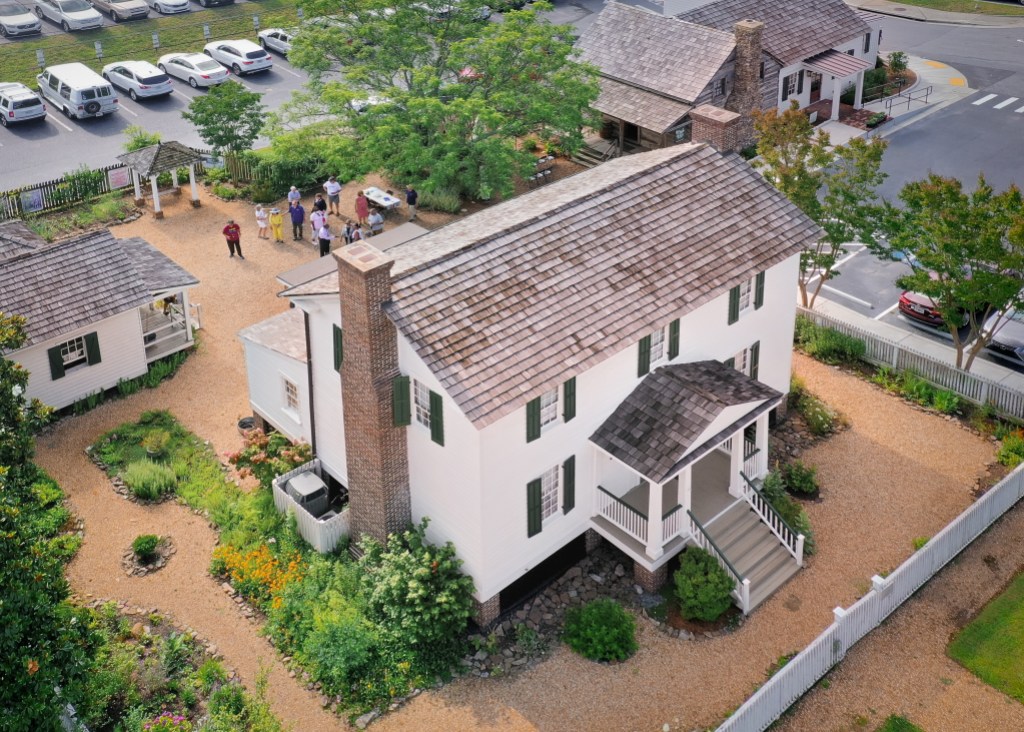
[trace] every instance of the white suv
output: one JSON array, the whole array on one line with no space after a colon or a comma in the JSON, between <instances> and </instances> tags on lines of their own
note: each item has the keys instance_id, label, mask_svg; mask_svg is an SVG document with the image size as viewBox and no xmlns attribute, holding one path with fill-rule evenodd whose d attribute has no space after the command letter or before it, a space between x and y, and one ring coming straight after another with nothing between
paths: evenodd
<instances>
[{"instance_id":1,"label":"white suv","mask_svg":"<svg viewBox=\"0 0 1024 732\"><path fill-rule=\"evenodd\" d=\"M46 18L60 25L63 31L82 30L102 27L103 17L85 0L36 0L35 14L40 18Z\"/></svg>"},{"instance_id":2,"label":"white suv","mask_svg":"<svg viewBox=\"0 0 1024 732\"><path fill-rule=\"evenodd\" d=\"M102 77L109 81L115 86L128 92L130 97L133 101L140 97L148 97L163 96L172 93L173 89L169 76L149 62L143 61L126 61L107 64L102 69Z\"/></svg>"},{"instance_id":3,"label":"white suv","mask_svg":"<svg viewBox=\"0 0 1024 732\"><path fill-rule=\"evenodd\" d=\"M46 108L41 99L28 87L20 83L12 82L10 83L0 83L0 125L5 127L13 123L46 118Z\"/></svg>"},{"instance_id":4,"label":"white suv","mask_svg":"<svg viewBox=\"0 0 1024 732\"><path fill-rule=\"evenodd\" d=\"M230 69L237 75L247 74L272 68L273 64L272 58L267 51L254 42L245 39L237 40L216 41L208 43L204 46L204 53L213 58Z\"/></svg>"}]
</instances>

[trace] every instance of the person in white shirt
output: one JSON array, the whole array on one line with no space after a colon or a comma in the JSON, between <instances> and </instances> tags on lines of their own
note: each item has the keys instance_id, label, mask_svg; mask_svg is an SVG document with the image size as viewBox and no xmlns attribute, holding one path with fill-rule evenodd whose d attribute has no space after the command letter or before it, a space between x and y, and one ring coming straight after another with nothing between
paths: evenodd
<instances>
[{"instance_id":1,"label":"person in white shirt","mask_svg":"<svg viewBox=\"0 0 1024 732\"><path fill-rule=\"evenodd\" d=\"M384 228L384 219L379 210L375 210L370 213L368 221L369 223L371 236L377 235L383 232Z\"/></svg>"},{"instance_id":2,"label":"person in white shirt","mask_svg":"<svg viewBox=\"0 0 1024 732\"><path fill-rule=\"evenodd\" d=\"M326 224L328 220L328 216L327 212L320 210L314 210L310 216L310 221L312 233L312 239L315 244L318 239L318 234L322 226Z\"/></svg>"},{"instance_id":3,"label":"person in white shirt","mask_svg":"<svg viewBox=\"0 0 1024 732\"><path fill-rule=\"evenodd\" d=\"M317 235L319 243L319 253L321 257L327 256L331 250L331 242L335 239L335 235L330 230L329 226L326 221L318 228Z\"/></svg>"},{"instance_id":4,"label":"person in white shirt","mask_svg":"<svg viewBox=\"0 0 1024 732\"><path fill-rule=\"evenodd\" d=\"M323 188L327 196L328 200L329 211L335 215L340 215L340 196L342 189L342 184L336 180L336 176L332 176L323 184Z\"/></svg>"}]
</instances>

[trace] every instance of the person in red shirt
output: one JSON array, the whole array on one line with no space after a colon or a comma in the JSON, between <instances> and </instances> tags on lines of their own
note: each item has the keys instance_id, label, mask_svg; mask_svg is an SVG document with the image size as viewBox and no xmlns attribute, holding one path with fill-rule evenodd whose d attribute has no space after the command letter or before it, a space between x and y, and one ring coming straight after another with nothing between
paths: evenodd
<instances>
[{"instance_id":1,"label":"person in red shirt","mask_svg":"<svg viewBox=\"0 0 1024 732\"><path fill-rule=\"evenodd\" d=\"M242 253L240 242L240 226L234 222L233 219L229 219L222 232L226 239L230 254L230 258L234 258L236 251L240 259L245 259Z\"/></svg>"}]
</instances>

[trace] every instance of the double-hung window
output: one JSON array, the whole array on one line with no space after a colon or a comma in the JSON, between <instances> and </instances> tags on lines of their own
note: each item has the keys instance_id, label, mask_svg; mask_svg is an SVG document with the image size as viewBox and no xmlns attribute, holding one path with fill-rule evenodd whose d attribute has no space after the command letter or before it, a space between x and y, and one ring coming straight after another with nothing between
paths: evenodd
<instances>
[{"instance_id":1,"label":"double-hung window","mask_svg":"<svg viewBox=\"0 0 1024 732\"><path fill-rule=\"evenodd\" d=\"M426 386L417 380L413 380L414 402L416 419L422 425L429 428L431 426L430 391Z\"/></svg>"},{"instance_id":2,"label":"double-hung window","mask_svg":"<svg viewBox=\"0 0 1024 732\"><path fill-rule=\"evenodd\" d=\"M527 536L531 537L541 532L548 521L555 518L560 514L568 514L575 507L575 456L570 456L560 465L556 465L546 471L541 476L527 483Z\"/></svg>"},{"instance_id":3,"label":"double-hung window","mask_svg":"<svg viewBox=\"0 0 1024 732\"><path fill-rule=\"evenodd\" d=\"M396 427L411 425L414 413L417 423L430 430L431 441L444 446L443 398L440 394L432 391L424 384L408 376L400 375L392 380L392 401L393 423Z\"/></svg>"},{"instance_id":4,"label":"double-hung window","mask_svg":"<svg viewBox=\"0 0 1024 732\"><path fill-rule=\"evenodd\" d=\"M68 370L76 366L87 362L86 349L84 335L70 340L60 345L60 354L64 369Z\"/></svg>"},{"instance_id":5,"label":"double-hung window","mask_svg":"<svg viewBox=\"0 0 1024 732\"><path fill-rule=\"evenodd\" d=\"M757 379L759 370L759 359L760 341L757 341L749 347L742 350L726 361L726 364L734 368L752 379Z\"/></svg>"},{"instance_id":6,"label":"double-hung window","mask_svg":"<svg viewBox=\"0 0 1024 732\"><path fill-rule=\"evenodd\" d=\"M300 403L298 386L292 381L283 377L283 390L285 411L298 421L299 415Z\"/></svg>"},{"instance_id":7,"label":"double-hung window","mask_svg":"<svg viewBox=\"0 0 1024 732\"><path fill-rule=\"evenodd\" d=\"M76 337L47 349L47 354L52 380L63 378L68 371L81 366L99 364L101 360L100 348L98 334L94 332Z\"/></svg>"},{"instance_id":8,"label":"double-hung window","mask_svg":"<svg viewBox=\"0 0 1024 732\"><path fill-rule=\"evenodd\" d=\"M748 312L761 308L764 301L765 272L760 272L753 278L744 280L729 291L728 316L728 324L733 324Z\"/></svg>"},{"instance_id":9,"label":"double-hung window","mask_svg":"<svg viewBox=\"0 0 1024 732\"><path fill-rule=\"evenodd\" d=\"M540 398L540 421L542 429L545 427L558 421L559 417L559 413L558 409L559 401L558 389L557 388L543 394Z\"/></svg>"},{"instance_id":10,"label":"double-hung window","mask_svg":"<svg viewBox=\"0 0 1024 732\"><path fill-rule=\"evenodd\" d=\"M574 376L563 383L561 390L557 387L546 392L527 403L526 408L526 441L531 442L539 438L546 429L562 422L568 422L575 417L576 409L576 381Z\"/></svg>"},{"instance_id":11,"label":"double-hung window","mask_svg":"<svg viewBox=\"0 0 1024 732\"><path fill-rule=\"evenodd\" d=\"M642 377L649 373L653 366L665 360L674 359L679 353L679 334L680 322L677 318L669 324L666 336L666 327L654 331L640 340L638 351L638 376Z\"/></svg>"},{"instance_id":12,"label":"double-hung window","mask_svg":"<svg viewBox=\"0 0 1024 732\"><path fill-rule=\"evenodd\" d=\"M556 465L544 473L541 477L541 514L542 522L547 520L557 512L559 505L559 478L560 466Z\"/></svg>"}]
</instances>

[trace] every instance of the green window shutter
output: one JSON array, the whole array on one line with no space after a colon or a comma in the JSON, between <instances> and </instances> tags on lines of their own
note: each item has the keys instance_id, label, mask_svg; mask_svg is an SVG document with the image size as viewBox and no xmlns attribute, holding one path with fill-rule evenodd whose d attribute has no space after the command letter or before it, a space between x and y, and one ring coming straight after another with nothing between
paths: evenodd
<instances>
[{"instance_id":1,"label":"green window shutter","mask_svg":"<svg viewBox=\"0 0 1024 732\"><path fill-rule=\"evenodd\" d=\"M441 395L431 391L429 395L430 417L430 425L431 439L436 443L442 446L444 445L443 403Z\"/></svg>"},{"instance_id":2,"label":"green window shutter","mask_svg":"<svg viewBox=\"0 0 1024 732\"><path fill-rule=\"evenodd\" d=\"M729 291L728 317L728 324L732 324L738 321L739 315L740 288L738 285Z\"/></svg>"},{"instance_id":3,"label":"green window shutter","mask_svg":"<svg viewBox=\"0 0 1024 732\"><path fill-rule=\"evenodd\" d=\"M392 396L393 422L394 426L408 426L411 422L411 406L410 377L399 375L392 380Z\"/></svg>"},{"instance_id":4,"label":"green window shutter","mask_svg":"<svg viewBox=\"0 0 1024 732\"><path fill-rule=\"evenodd\" d=\"M541 433L541 409L540 398L538 397L528 402L526 409L526 441L531 442L539 438Z\"/></svg>"},{"instance_id":5,"label":"green window shutter","mask_svg":"<svg viewBox=\"0 0 1024 732\"><path fill-rule=\"evenodd\" d=\"M729 368L735 368L735 358L733 357L728 358L730 359L725 360L724 365L725 365Z\"/></svg>"},{"instance_id":6,"label":"green window shutter","mask_svg":"<svg viewBox=\"0 0 1024 732\"><path fill-rule=\"evenodd\" d=\"M576 379L573 377L563 383L563 420L567 422L573 419L576 414Z\"/></svg>"},{"instance_id":7,"label":"green window shutter","mask_svg":"<svg viewBox=\"0 0 1024 732\"><path fill-rule=\"evenodd\" d=\"M93 332L85 335L84 339L86 350L87 362L90 366L101 362L101 356L97 333Z\"/></svg>"},{"instance_id":8,"label":"green window shutter","mask_svg":"<svg viewBox=\"0 0 1024 732\"><path fill-rule=\"evenodd\" d=\"M574 508L575 504L575 456L570 456L563 464L563 513L566 514Z\"/></svg>"},{"instance_id":9,"label":"green window shutter","mask_svg":"<svg viewBox=\"0 0 1024 732\"><path fill-rule=\"evenodd\" d=\"M528 537L531 537L541 532L542 526L542 481L538 478L527 483L527 521Z\"/></svg>"},{"instance_id":10,"label":"green window shutter","mask_svg":"<svg viewBox=\"0 0 1024 732\"><path fill-rule=\"evenodd\" d=\"M343 360L343 330L338 326L333 324L333 343L334 365L334 369L340 372L341 367Z\"/></svg>"},{"instance_id":11,"label":"green window shutter","mask_svg":"<svg viewBox=\"0 0 1024 732\"><path fill-rule=\"evenodd\" d=\"M765 272L761 272L756 275L755 281L754 304L754 308L758 309L762 307L764 300L764 292Z\"/></svg>"},{"instance_id":12,"label":"green window shutter","mask_svg":"<svg viewBox=\"0 0 1024 732\"><path fill-rule=\"evenodd\" d=\"M756 380L758 379L759 358L760 340L751 345L749 359L750 357L750 378Z\"/></svg>"},{"instance_id":13,"label":"green window shutter","mask_svg":"<svg viewBox=\"0 0 1024 732\"><path fill-rule=\"evenodd\" d=\"M648 335L642 338L639 343L638 354L638 376L642 377L650 372L650 362L651 336Z\"/></svg>"},{"instance_id":14,"label":"green window shutter","mask_svg":"<svg viewBox=\"0 0 1024 732\"><path fill-rule=\"evenodd\" d=\"M64 377L65 373L64 368L63 359L60 346L56 346L47 350L47 352L52 380L56 380Z\"/></svg>"},{"instance_id":15,"label":"green window shutter","mask_svg":"<svg viewBox=\"0 0 1024 732\"><path fill-rule=\"evenodd\" d=\"M668 349L668 358L673 359L679 355L680 337L680 319L675 319L669 324Z\"/></svg>"}]
</instances>

